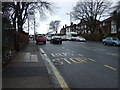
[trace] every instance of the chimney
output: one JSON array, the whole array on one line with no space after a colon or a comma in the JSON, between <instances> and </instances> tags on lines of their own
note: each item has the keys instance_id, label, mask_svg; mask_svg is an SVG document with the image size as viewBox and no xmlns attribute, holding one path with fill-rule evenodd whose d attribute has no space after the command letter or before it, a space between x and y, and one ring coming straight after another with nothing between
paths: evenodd
<instances>
[{"instance_id":1,"label":"chimney","mask_svg":"<svg viewBox=\"0 0 120 90\"><path fill-rule=\"evenodd\" d=\"M73 25L73 22L71 22L71 25Z\"/></svg>"},{"instance_id":2,"label":"chimney","mask_svg":"<svg viewBox=\"0 0 120 90\"><path fill-rule=\"evenodd\" d=\"M65 29L67 26L67 24L65 24Z\"/></svg>"}]
</instances>

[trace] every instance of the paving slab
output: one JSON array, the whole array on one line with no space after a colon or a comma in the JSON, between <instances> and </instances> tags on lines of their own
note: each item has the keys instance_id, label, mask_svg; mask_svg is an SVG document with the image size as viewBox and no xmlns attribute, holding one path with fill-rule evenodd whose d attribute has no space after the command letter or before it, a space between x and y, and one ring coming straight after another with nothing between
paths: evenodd
<instances>
[{"instance_id":1,"label":"paving slab","mask_svg":"<svg viewBox=\"0 0 120 90\"><path fill-rule=\"evenodd\" d=\"M46 67L42 58L40 55L38 50L37 49L36 44L32 41L33 42L29 42L28 46L24 49L16 54L16 55L8 65L4 70L3 68L2 75L2 87L5 88L52 88L53 90L53 84L52 86L51 82L49 78L49 75L47 71Z\"/></svg>"}]
</instances>

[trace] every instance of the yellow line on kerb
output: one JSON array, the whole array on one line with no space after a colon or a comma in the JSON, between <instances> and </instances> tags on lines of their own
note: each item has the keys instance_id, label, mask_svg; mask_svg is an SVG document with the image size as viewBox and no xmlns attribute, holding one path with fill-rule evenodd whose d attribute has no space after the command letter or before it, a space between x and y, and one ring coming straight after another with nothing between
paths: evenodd
<instances>
[{"instance_id":1,"label":"yellow line on kerb","mask_svg":"<svg viewBox=\"0 0 120 90\"><path fill-rule=\"evenodd\" d=\"M55 67L51 62L50 65L51 66L54 73L59 82L59 84L60 84L62 89L65 90L70 90L70 89L67 84L64 80L63 78Z\"/></svg>"},{"instance_id":2,"label":"yellow line on kerb","mask_svg":"<svg viewBox=\"0 0 120 90\"><path fill-rule=\"evenodd\" d=\"M110 66L106 65L104 65L104 66L113 70L118 70Z\"/></svg>"}]
</instances>

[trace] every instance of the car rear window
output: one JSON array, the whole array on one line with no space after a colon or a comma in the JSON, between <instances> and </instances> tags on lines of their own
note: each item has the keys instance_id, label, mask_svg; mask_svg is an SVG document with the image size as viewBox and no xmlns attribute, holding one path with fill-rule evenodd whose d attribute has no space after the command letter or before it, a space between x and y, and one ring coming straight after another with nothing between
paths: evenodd
<instances>
[{"instance_id":1,"label":"car rear window","mask_svg":"<svg viewBox=\"0 0 120 90\"><path fill-rule=\"evenodd\" d=\"M113 38L113 40L119 40L117 38Z\"/></svg>"},{"instance_id":2,"label":"car rear window","mask_svg":"<svg viewBox=\"0 0 120 90\"><path fill-rule=\"evenodd\" d=\"M61 38L61 36L53 36L53 38Z\"/></svg>"},{"instance_id":3,"label":"car rear window","mask_svg":"<svg viewBox=\"0 0 120 90\"><path fill-rule=\"evenodd\" d=\"M45 36L38 36L38 38L43 38Z\"/></svg>"}]
</instances>

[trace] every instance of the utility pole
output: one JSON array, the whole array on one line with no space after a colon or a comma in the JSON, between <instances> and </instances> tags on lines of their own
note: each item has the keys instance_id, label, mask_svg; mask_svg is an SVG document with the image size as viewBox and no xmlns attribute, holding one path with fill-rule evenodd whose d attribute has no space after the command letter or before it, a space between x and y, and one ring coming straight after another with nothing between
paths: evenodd
<instances>
[{"instance_id":1,"label":"utility pole","mask_svg":"<svg viewBox=\"0 0 120 90\"><path fill-rule=\"evenodd\" d=\"M29 38L29 15L28 17L28 36ZM28 39L28 40L29 40L30 39Z\"/></svg>"},{"instance_id":2,"label":"utility pole","mask_svg":"<svg viewBox=\"0 0 120 90\"><path fill-rule=\"evenodd\" d=\"M70 26L71 24L71 12L69 13L65 13L70 16Z\"/></svg>"},{"instance_id":3,"label":"utility pole","mask_svg":"<svg viewBox=\"0 0 120 90\"><path fill-rule=\"evenodd\" d=\"M70 16L70 31L68 32L71 32L71 19L72 17L71 12L69 13L65 13Z\"/></svg>"},{"instance_id":4,"label":"utility pole","mask_svg":"<svg viewBox=\"0 0 120 90\"><path fill-rule=\"evenodd\" d=\"M29 9L28 13L29 11L29 20L27 21L32 20L33 20L34 24L34 27L33 25L34 29L34 41L35 39L35 31L36 33L35 28L35 10L31 9ZM29 22L28 24L28 32L29 30Z\"/></svg>"},{"instance_id":5,"label":"utility pole","mask_svg":"<svg viewBox=\"0 0 120 90\"><path fill-rule=\"evenodd\" d=\"M34 39L35 41L35 36L36 32L35 27L35 11L34 14Z\"/></svg>"}]
</instances>

